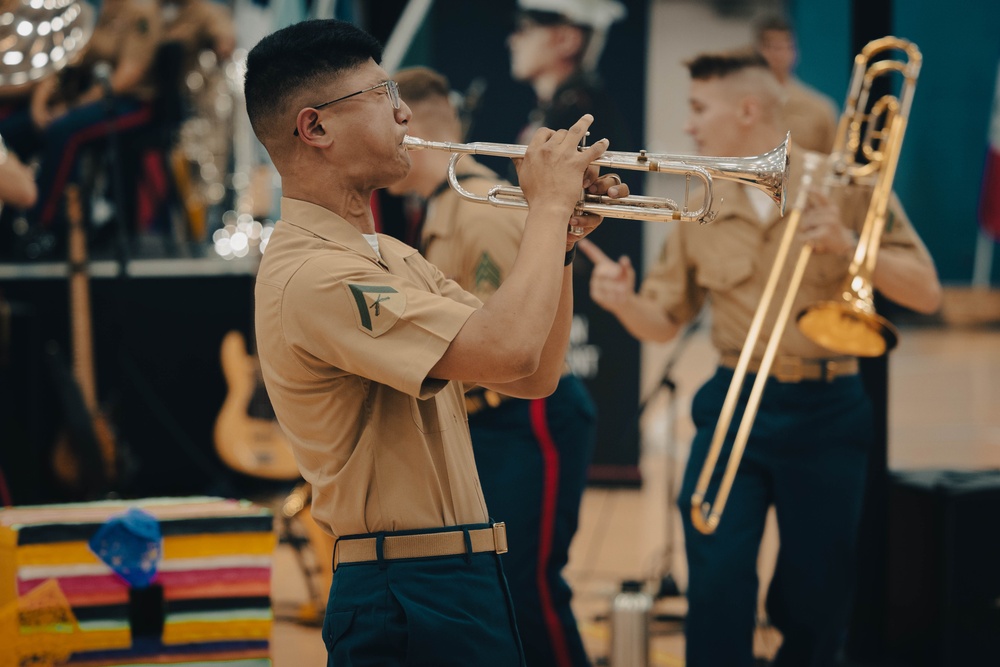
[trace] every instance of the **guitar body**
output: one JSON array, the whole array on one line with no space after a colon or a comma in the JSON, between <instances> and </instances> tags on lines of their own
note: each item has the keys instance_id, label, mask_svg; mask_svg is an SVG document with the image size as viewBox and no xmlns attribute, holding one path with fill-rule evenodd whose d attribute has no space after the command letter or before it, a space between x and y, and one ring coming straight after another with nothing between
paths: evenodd
<instances>
[{"instance_id":1,"label":"guitar body","mask_svg":"<svg viewBox=\"0 0 1000 667\"><path fill-rule=\"evenodd\" d=\"M116 447L115 433L110 423L103 414L92 415L87 426L76 425L70 427L58 436L52 455L52 466L57 479L65 486L74 491L89 491L106 488L113 480L115 469L114 460L110 458L105 461L82 463L80 450L84 448L80 443L94 443L85 445L101 453L102 459L108 456L104 452L112 452ZM99 498L104 493L98 492L93 494ZM89 470L83 470L89 466Z\"/></svg>"},{"instance_id":2,"label":"guitar body","mask_svg":"<svg viewBox=\"0 0 1000 667\"><path fill-rule=\"evenodd\" d=\"M229 390L215 422L214 439L217 453L226 465L238 472L254 477L286 481L299 479L300 474L292 452L291 446L266 402L256 357L248 353L244 337L239 331L229 331L223 340L220 352L222 370Z\"/></svg>"}]
</instances>

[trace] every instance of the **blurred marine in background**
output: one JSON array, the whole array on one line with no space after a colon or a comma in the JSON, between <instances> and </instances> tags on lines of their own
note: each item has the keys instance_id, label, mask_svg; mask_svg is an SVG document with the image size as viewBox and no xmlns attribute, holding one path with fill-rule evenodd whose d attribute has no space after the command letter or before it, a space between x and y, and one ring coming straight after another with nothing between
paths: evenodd
<instances>
[{"instance_id":1,"label":"blurred marine in background","mask_svg":"<svg viewBox=\"0 0 1000 667\"><path fill-rule=\"evenodd\" d=\"M543 399L516 399L481 387L468 392L465 399L475 458L486 503L494 515L504 517L509 537L509 551L502 558L528 666L589 665L570 603L572 592L562 574L578 524L579 508L596 439L596 408L581 380L566 370L553 394ZM465 289L486 302L512 270L525 225L523 210L478 205L462 198L448 185L447 174L450 154L440 151L415 151L411 155L412 168L407 177L388 188L393 195L414 194L428 202L419 245L424 256ZM408 133L430 141L460 142L463 130L456 110L449 99L450 87L446 78L431 69L418 67L396 73L401 98L412 110ZM455 173L462 187L482 197L503 179L468 156L459 162Z\"/></svg>"},{"instance_id":2,"label":"blurred marine in background","mask_svg":"<svg viewBox=\"0 0 1000 667\"><path fill-rule=\"evenodd\" d=\"M835 102L801 80L793 74L798 58L797 44L792 24L781 16L771 15L758 20L755 29L755 48L764 58L781 85L785 94L784 109L784 122L797 146L822 153L829 153L832 149L837 127L837 112Z\"/></svg>"},{"instance_id":3,"label":"blurred marine in background","mask_svg":"<svg viewBox=\"0 0 1000 667\"><path fill-rule=\"evenodd\" d=\"M511 55L511 75L516 80L529 84L535 92L537 104L518 138L518 143L526 144L537 127L566 127L583 113L590 113L595 117L590 139L609 138L611 150L628 150L628 131L620 113L597 73L597 66L610 26L626 16L626 7L614 0L519 0L514 29L507 42Z\"/></svg>"}]
</instances>

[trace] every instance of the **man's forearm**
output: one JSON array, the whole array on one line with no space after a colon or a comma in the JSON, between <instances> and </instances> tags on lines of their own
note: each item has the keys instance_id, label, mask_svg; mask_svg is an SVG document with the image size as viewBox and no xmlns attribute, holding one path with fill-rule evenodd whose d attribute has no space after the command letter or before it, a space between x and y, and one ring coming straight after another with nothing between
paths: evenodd
<instances>
[{"instance_id":1,"label":"man's forearm","mask_svg":"<svg viewBox=\"0 0 1000 667\"><path fill-rule=\"evenodd\" d=\"M893 248L883 248L879 253L873 277L874 287L893 302L921 313L929 314L934 312L940 307L942 296L942 289L933 264L925 261L911 253Z\"/></svg>"},{"instance_id":2,"label":"man's forearm","mask_svg":"<svg viewBox=\"0 0 1000 667\"><path fill-rule=\"evenodd\" d=\"M504 383L482 383L487 387L508 395L524 398L535 398L547 396L554 391L563 373L572 325L573 315L573 302L572 267L567 267L564 271L562 290L554 320L548 336L543 346L538 369L530 375L515 381Z\"/></svg>"},{"instance_id":3,"label":"man's forearm","mask_svg":"<svg viewBox=\"0 0 1000 667\"><path fill-rule=\"evenodd\" d=\"M534 224L527 224L512 270L494 294L472 315L452 342L448 350L431 371L431 377L459 380L481 384L513 382L535 374L541 363L543 349L551 333L563 290L563 275L566 271L561 260L565 250L565 234L543 217ZM537 210L528 215L547 216L558 215L563 219L568 219L570 211L545 211Z\"/></svg>"},{"instance_id":4,"label":"man's forearm","mask_svg":"<svg viewBox=\"0 0 1000 667\"><path fill-rule=\"evenodd\" d=\"M564 269L563 284L557 311L551 330L543 348L539 369L535 374L541 382L550 382L554 386L563 373L572 328L574 305L572 264Z\"/></svg>"},{"instance_id":5,"label":"man's forearm","mask_svg":"<svg viewBox=\"0 0 1000 667\"><path fill-rule=\"evenodd\" d=\"M645 299L638 293L634 293L615 309L613 313L625 329L635 338L642 341L665 342L674 338L680 330L680 326L672 320L655 304Z\"/></svg>"}]
</instances>

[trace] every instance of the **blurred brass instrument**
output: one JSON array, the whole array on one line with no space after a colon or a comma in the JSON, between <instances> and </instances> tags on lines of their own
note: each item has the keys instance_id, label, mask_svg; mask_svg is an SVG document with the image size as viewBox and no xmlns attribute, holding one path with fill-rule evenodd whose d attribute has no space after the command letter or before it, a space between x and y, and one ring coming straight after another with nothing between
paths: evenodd
<instances>
[{"instance_id":1,"label":"blurred brass instrument","mask_svg":"<svg viewBox=\"0 0 1000 667\"><path fill-rule=\"evenodd\" d=\"M828 301L813 305L798 315L797 324L802 333L818 344L840 354L876 358L896 346L898 335L894 327L875 312L872 277L892 195L892 187L923 56L916 45L906 40L889 36L870 42L856 58L848 100L848 111L840 120L835 146L845 146L832 154L841 160L834 165L835 172L857 182L875 177L872 196L840 300ZM869 95L875 80L895 74L903 76L898 95L886 94L878 98L867 113ZM888 51L904 54L907 58L872 61L873 57ZM859 149L868 163L858 164L857 157Z\"/></svg>"},{"instance_id":2,"label":"blurred brass instrument","mask_svg":"<svg viewBox=\"0 0 1000 667\"><path fill-rule=\"evenodd\" d=\"M755 378L714 502L704 501L733 417L752 357L779 280L785 270L789 252L814 178L824 188L832 182L874 184L870 203L840 301L827 301L807 307L796 318L803 335L837 353L855 356L879 356L895 345L898 335L888 321L874 313L872 275L891 197L891 189L922 57L916 45L906 40L889 36L871 42L855 57L855 66L831 155L807 154L805 173L762 296L748 331L703 467L690 501L693 526L703 534L712 534L718 526L762 398L763 391L813 247L804 244L796 261ZM873 83L883 76L902 75L898 95L886 94L868 104ZM903 55L906 59L873 60L886 52ZM859 154L868 161L859 163Z\"/></svg>"},{"instance_id":3,"label":"blurred brass instrument","mask_svg":"<svg viewBox=\"0 0 1000 667\"><path fill-rule=\"evenodd\" d=\"M716 178L744 183L765 191L784 214L788 164L788 136L783 143L765 154L751 157L711 157L649 153L642 151L635 153L608 151L591 164L617 169L678 174L700 179L704 188L701 207L691 212L688 207L688 186L682 206L669 199L633 195L618 199L605 196L585 194L577 206L577 211L614 218L656 221L682 221L711 222L717 214L712 210L712 181ZM521 188L498 185L491 188L486 196L479 196L464 189L456 176L456 166L461 159L470 154L518 159L524 157L527 146L483 142L466 144L428 141L407 135L403 142L408 150L429 149L453 153L448 172L449 184L460 196L473 202L511 208L528 208Z\"/></svg>"}]
</instances>

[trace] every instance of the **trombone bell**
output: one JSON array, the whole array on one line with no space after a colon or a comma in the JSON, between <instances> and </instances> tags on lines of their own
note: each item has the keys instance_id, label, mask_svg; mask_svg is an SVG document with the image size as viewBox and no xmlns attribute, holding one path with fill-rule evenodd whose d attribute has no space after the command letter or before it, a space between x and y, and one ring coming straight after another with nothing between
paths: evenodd
<instances>
[{"instance_id":1,"label":"trombone bell","mask_svg":"<svg viewBox=\"0 0 1000 667\"><path fill-rule=\"evenodd\" d=\"M862 357L877 357L894 348L898 340L897 330L890 322L873 311L859 307L857 303L826 301L815 304L798 315L797 324L802 333L814 342L839 354Z\"/></svg>"}]
</instances>

